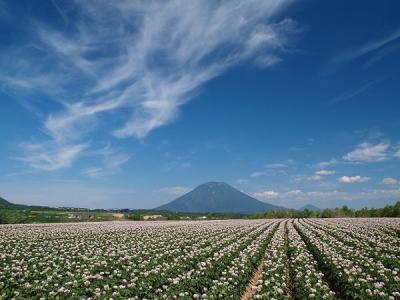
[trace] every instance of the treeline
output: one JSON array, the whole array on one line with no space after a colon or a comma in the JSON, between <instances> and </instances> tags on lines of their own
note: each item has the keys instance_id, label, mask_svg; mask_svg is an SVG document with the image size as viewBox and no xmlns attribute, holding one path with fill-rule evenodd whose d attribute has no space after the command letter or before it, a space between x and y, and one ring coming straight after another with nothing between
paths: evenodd
<instances>
[{"instance_id":1,"label":"treeline","mask_svg":"<svg viewBox=\"0 0 400 300\"><path fill-rule=\"evenodd\" d=\"M254 218L319 218L329 218L352 217L400 217L400 201L393 205L388 205L382 208L364 208L357 210L351 209L347 206L344 206L332 209L330 208L319 210L312 211L307 209L300 211L294 209L284 210L273 210L260 214L256 214L251 217Z\"/></svg>"},{"instance_id":2,"label":"treeline","mask_svg":"<svg viewBox=\"0 0 400 300\"><path fill-rule=\"evenodd\" d=\"M144 210L134 210L104 211L99 210L93 211L76 209L60 210L62 209L44 210L38 211L26 209L22 210L0 208L0 224L39 223L81 222L89 222L119 220L133 220L137 221L156 220L211 220L234 219L292 218L329 218L352 217L400 217L400 201L393 205L388 205L382 208L364 208L357 210L351 209L347 206L344 206L332 209L326 209L313 211L305 209L301 211L293 209L270 210L264 213L250 215L230 213L179 213L166 211ZM124 214L122 218L113 216L116 212Z\"/></svg>"},{"instance_id":3,"label":"treeline","mask_svg":"<svg viewBox=\"0 0 400 300\"><path fill-rule=\"evenodd\" d=\"M116 219L112 213L105 212L89 211L76 211L76 212L56 210L47 210L39 211L31 210L4 209L0 208L0 224L18 224L41 223L59 223L82 222L110 221Z\"/></svg>"}]
</instances>

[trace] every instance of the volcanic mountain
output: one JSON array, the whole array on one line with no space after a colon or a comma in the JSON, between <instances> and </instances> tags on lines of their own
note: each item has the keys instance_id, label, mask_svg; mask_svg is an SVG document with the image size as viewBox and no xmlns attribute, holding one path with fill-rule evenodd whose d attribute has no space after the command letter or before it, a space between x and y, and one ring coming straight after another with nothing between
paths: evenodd
<instances>
[{"instance_id":1,"label":"volcanic mountain","mask_svg":"<svg viewBox=\"0 0 400 300\"><path fill-rule=\"evenodd\" d=\"M282 208L271 204L260 201L242 192L223 182L208 182L197 187L191 191L168 203L157 208L157 210L166 210L176 212L186 212L205 213L209 212L228 213L236 213L249 214L276 209L280 209Z\"/></svg>"}]
</instances>

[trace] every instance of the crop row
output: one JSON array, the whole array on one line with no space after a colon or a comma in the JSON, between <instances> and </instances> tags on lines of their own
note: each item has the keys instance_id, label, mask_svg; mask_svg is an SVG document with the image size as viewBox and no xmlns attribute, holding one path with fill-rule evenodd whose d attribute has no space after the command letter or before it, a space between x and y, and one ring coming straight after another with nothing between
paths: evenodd
<instances>
[{"instance_id":1,"label":"crop row","mask_svg":"<svg viewBox=\"0 0 400 300\"><path fill-rule=\"evenodd\" d=\"M238 220L216 221L142 222L124 222L29 225L0 225L0 299L193 299L274 299L278 300L291 299L400 299L400 256L399 219L304 219L298 220Z\"/></svg>"},{"instance_id":2,"label":"crop row","mask_svg":"<svg viewBox=\"0 0 400 300\"><path fill-rule=\"evenodd\" d=\"M338 239L328 231L322 229L308 222L300 221L294 225L311 251L329 280L340 293L342 298L349 299L394 299L399 296L400 286L400 282L397 269L386 268L383 263L371 257L370 253L374 250L370 247L360 247L356 245L350 245Z\"/></svg>"}]
</instances>

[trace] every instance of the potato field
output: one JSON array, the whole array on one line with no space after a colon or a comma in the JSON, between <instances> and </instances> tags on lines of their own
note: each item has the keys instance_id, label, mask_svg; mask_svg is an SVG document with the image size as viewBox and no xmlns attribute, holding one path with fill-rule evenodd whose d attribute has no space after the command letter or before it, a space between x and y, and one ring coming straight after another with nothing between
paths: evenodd
<instances>
[{"instance_id":1,"label":"potato field","mask_svg":"<svg viewBox=\"0 0 400 300\"><path fill-rule=\"evenodd\" d=\"M15 225L0 225L0 299L400 299L400 219L378 219L306 219L284 220L235 220L223 221L127 222Z\"/></svg>"}]
</instances>

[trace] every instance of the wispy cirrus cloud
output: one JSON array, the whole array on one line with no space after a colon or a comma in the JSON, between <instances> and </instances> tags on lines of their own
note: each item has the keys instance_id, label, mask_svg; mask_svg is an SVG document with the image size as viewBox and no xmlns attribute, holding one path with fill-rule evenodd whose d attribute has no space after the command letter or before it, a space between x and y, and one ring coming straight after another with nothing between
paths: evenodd
<instances>
[{"instance_id":1,"label":"wispy cirrus cloud","mask_svg":"<svg viewBox=\"0 0 400 300\"><path fill-rule=\"evenodd\" d=\"M83 174L91 178L107 177L116 173L120 171L123 165L127 163L130 159L131 155L118 151L112 148L109 143L107 146L92 154L92 155L101 157L101 164L95 167L91 167L83 170Z\"/></svg>"},{"instance_id":2,"label":"wispy cirrus cloud","mask_svg":"<svg viewBox=\"0 0 400 300\"><path fill-rule=\"evenodd\" d=\"M55 8L58 13L61 17L66 25L69 23L68 20L67 16L66 15L63 10L58 3L58 1L56 0L51 0L51 2Z\"/></svg>"},{"instance_id":3,"label":"wispy cirrus cloud","mask_svg":"<svg viewBox=\"0 0 400 300\"><path fill-rule=\"evenodd\" d=\"M24 156L18 158L18 159L27 163L31 167L39 170L48 171L54 171L60 169L69 167L81 154L89 146L86 144L69 144L61 145L51 142L47 143L26 143L20 144L24 152Z\"/></svg>"},{"instance_id":4,"label":"wispy cirrus cloud","mask_svg":"<svg viewBox=\"0 0 400 300\"><path fill-rule=\"evenodd\" d=\"M332 62L337 65L346 63L361 57L368 54L372 53L377 50L382 49L393 42L394 42L400 38L400 29L398 29L381 38L352 49L348 51L338 54L333 58ZM381 60L381 59L390 52L381 52L378 60L375 61ZM368 63L371 64L371 61Z\"/></svg>"},{"instance_id":5,"label":"wispy cirrus cloud","mask_svg":"<svg viewBox=\"0 0 400 300\"><path fill-rule=\"evenodd\" d=\"M365 67L368 68L379 62L385 58L385 57L390 55L400 50L400 43L398 43L383 48L378 51L366 62Z\"/></svg>"},{"instance_id":6,"label":"wispy cirrus cloud","mask_svg":"<svg viewBox=\"0 0 400 300\"><path fill-rule=\"evenodd\" d=\"M7 53L8 61L1 61L2 70L0 80L10 88L21 89L48 94L49 98L56 98L63 108L49 115L43 126L48 138L32 144L37 151L50 144L53 152L62 152L65 148L87 143L88 134L103 127L111 113L122 111L114 128L109 128L108 138L143 138L152 131L173 121L179 114L181 107L195 96L202 85L233 67L246 61L250 61L262 67L268 67L282 61L282 55L290 44L290 36L295 30L297 25L292 19L281 17L282 11L290 0L216 2L212 1L176 1L117 2L99 1L94 2L82 1L73 2L73 9L61 10L57 2L52 1L65 23L64 28L54 28L32 20L31 46L26 48L11 47ZM32 155L25 150L25 161L37 161L30 166L51 170L59 169L70 164L55 163L52 167L41 167L42 159L37 159L39 153ZM74 13L74 22L68 22L68 12ZM73 148L77 157L85 148Z\"/></svg>"},{"instance_id":7,"label":"wispy cirrus cloud","mask_svg":"<svg viewBox=\"0 0 400 300\"><path fill-rule=\"evenodd\" d=\"M356 89L348 91L334 98L330 101L330 104L335 104L348 101L364 93L369 89L376 85L377 83L381 81L382 80L374 80L369 82Z\"/></svg>"}]
</instances>

